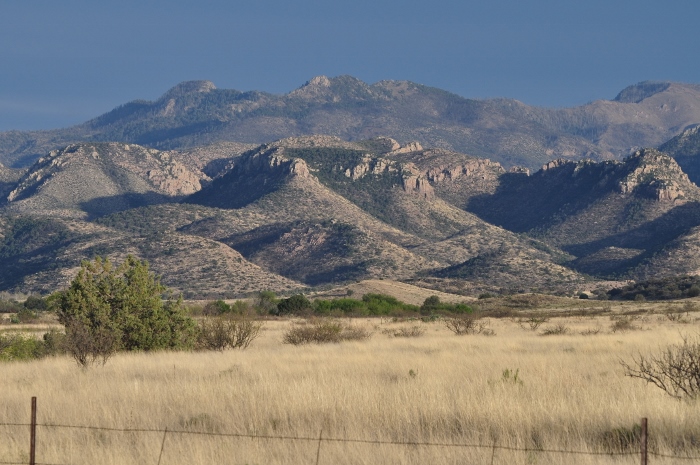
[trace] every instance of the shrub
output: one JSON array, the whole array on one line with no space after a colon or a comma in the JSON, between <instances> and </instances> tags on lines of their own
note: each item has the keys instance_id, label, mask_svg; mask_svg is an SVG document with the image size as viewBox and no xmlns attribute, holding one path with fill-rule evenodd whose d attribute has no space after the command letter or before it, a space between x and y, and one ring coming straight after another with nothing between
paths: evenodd
<instances>
[{"instance_id":1,"label":"shrub","mask_svg":"<svg viewBox=\"0 0 700 465\"><path fill-rule=\"evenodd\" d=\"M391 337L418 337L422 336L425 332L425 328L418 326L413 326L409 327L404 327L396 329L387 329L381 332Z\"/></svg>"},{"instance_id":2,"label":"shrub","mask_svg":"<svg viewBox=\"0 0 700 465\"><path fill-rule=\"evenodd\" d=\"M196 347L201 350L217 350L222 351L226 349L246 348L257 338L262 327L262 323L256 322L244 317L218 316L203 319L200 323L200 330L198 335Z\"/></svg>"},{"instance_id":3,"label":"shrub","mask_svg":"<svg viewBox=\"0 0 700 465\"><path fill-rule=\"evenodd\" d=\"M457 335L479 334L492 335L494 334L492 330L488 328L488 324L482 321L474 315L463 315L463 316L445 319L444 322L445 326L451 331Z\"/></svg>"},{"instance_id":4,"label":"shrub","mask_svg":"<svg viewBox=\"0 0 700 465\"><path fill-rule=\"evenodd\" d=\"M643 380L656 386L671 396L679 399L683 398L694 399L700 395L700 342L698 338L691 340L685 337L682 343L669 346L657 355L644 356L640 354L629 364L623 361L620 362L625 370L625 375Z\"/></svg>"},{"instance_id":5,"label":"shrub","mask_svg":"<svg viewBox=\"0 0 700 465\"><path fill-rule=\"evenodd\" d=\"M19 323L28 323L36 321L38 319L38 315L36 312L26 308L22 308L16 315L16 321Z\"/></svg>"},{"instance_id":6,"label":"shrub","mask_svg":"<svg viewBox=\"0 0 700 465\"><path fill-rule=\"evenodd\" d=\"M55 355L64 354L68 351L67 348L67 342L65 333L52 329L44 334L43 338L45 350L46 355Z\"/></svg>"},{"instance_id":7,"label":"shrub","mask_svg":"<svg viewBox=\"0 0 700 465\"><path fill-rule=\"evenodd\" d=\"M632 319L628 317L622 317L614 320L610 328L613 333L622 332L628 331L636 329L636 326L632 323Z\"/></svg>"},{"instance_id":8,"label":"shrub","mask_svg":"<svg viewBox=\"0 0 700 465\"><path fill-rule=\"evenodd\" d=\"M0 313L16 313L20 311L23 307L17 302L13 300L6 300L0 299Z\"/></svg>"},{"instance_id":9,"label":"shrub","mask_svg":"<svg viewBox=\"0 0 700 465\"><path fill-rule=\"evenodd\" d=\"M362 340L370 337L371 333L360 327L345 325L340 322L333 320L316 320L318 321L306 322L296 325L288 330L283 337L283 342L288 344L299 345L313 343L337 343L348 340Z\"/></svg>"},{"instance_id":10,"label":"shrub","mask_svg":"<svg viewBox=\"0 0 700 465\"><path fill-rule=\"evenodd\" d=\"M219 315L230 312L232 310L231 306L222 300L218 300L209 302L203 307L202 312L203 315L212 316Z\"/></svg>"},{"instance_id":11,"label":"shrub","mask_svg":"<svg viewBox=\"0 0 700 465\"><path fill-rule=\"evenodd\" d=\"M543 329L542 336L557 335L563 335L569 332L569 328L562 324L558 324L558 325L551 326Z\"/></svg>"},{"instance_id":12,"label":"shrub","mask_svg":"<svg viewBox=\"0 0 700 465\"><path fill-rule=\"evenodd\" d=\"M0 360L7 361L20 361L40 358L46 355L46 352L43 341L37 339L31 336L19 334L0 334Z\"/></svg>"},{"instance_id":13,"label":"shrub","mask_svg":"<svg viewBox=\"0 0 700 465\"><path fill-rule=\"evenodd\" d=\"M521 319L517 322L521 328L525 329L526 325L532 331L537 331L542 324L547 322L549 318L543 317L531 317L527 319Z\"/></svg>"},{"instance_id":14,"label":"shrub","mask_svg":"<svg viewBox=\"0 0 700 465\"><path fill-rule=\"evenodd\" d=\"M47 308L47 302L43 298L34 295L30 295L25 301L23 305L26 309L30 310L39 311L45 311Z\"/></svg>"},{"instance_id":15,"label":"shrub","mask_svg":"<svg viewBox=\"0 0 700 465\"><path fill-rule=\"evenodd\" d=\"M275 313L277 308L278 300L276 294L272 291L260 291L258 294L254 304L260 314L268 314Z\"/></svg>"}]
</instances>

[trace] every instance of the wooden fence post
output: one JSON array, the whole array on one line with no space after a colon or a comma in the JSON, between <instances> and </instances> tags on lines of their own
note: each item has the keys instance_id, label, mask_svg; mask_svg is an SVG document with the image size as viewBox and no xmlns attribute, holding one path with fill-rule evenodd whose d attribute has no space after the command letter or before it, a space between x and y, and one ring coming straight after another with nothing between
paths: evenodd
<instances>
[{"instance_id":1,"label":"wooden fence post","mask_svg":"<svg viewBox=\"0 0 700 465\"><path fill-rule=\"evenodd\" d=\"M36 461L35 460L36 436L36 425L37 403L37 398L32 396L31 401L31 413L30 436L30 465L35 465Z\"/></svg>"},{"instance_id":2,"label":"wooden fence post","mask_svg":"<svg viewBox=\"0 0 700 465\"><path fill-rule=\"evenodd\" d=\"M641 425L640 449L641 457L641 465L648 465L648 456L647 452L648 440L648 422L646 417L642 418Z\"/></svg>"}]
</instances>

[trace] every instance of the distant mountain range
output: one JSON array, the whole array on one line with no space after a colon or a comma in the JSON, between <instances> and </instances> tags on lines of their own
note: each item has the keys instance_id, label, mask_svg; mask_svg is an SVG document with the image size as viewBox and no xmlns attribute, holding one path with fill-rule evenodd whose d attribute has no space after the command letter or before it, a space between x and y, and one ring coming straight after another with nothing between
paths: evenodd
<instances>
[{"instance_id":1,"label":"distant mountain range","mask_svg":"<svg viewBox=\"0 0 700 465\"><path fill-rule=\"evenodd\" d=\"M700 86L692 84L645 82L626 88L613 100L599 100L580 107L552 109L533 107L511 99L472 100L442 90L404 81L383 81L370 85L350 76L330 78L318 76L286 95L218 89L209 81L184 82L171 89L156 101L133 101L85 123L70 128L49 131L11 132L0 133L0 163L13 168L26 167L50 151L81 142L119 142L140 145L161 150L176 150L226 141L259 145L286 137L321 134L337 136L344 140L364 140L388 135L404 143L417 141L425 146L445 149L499 162L505 167L520 166L535 170L556 157L573 160L588 158L595 160L621 159L640 148L657 146L700 122Z\"/></svg>"},{"instance_id":2,"label":"distant mountain range","mask_svg":"<svg viewBox=\"0 0 700 465\"><path fill-rule=\"evenodd\" d=\"M646 83L624 89L614 101L599 101L577 109L532 109L512 100L474 101L406 82L383 82L370 86L349 77L318 78L286 96L216 90L210 82L182 83L156 102L133 102L82 125L60 131L0 134L2 157L13 168L0 167L0 290L50 292L68 284L82 260L101 255L120 260L128 253L147 259L166 284L193 298L235 297L266 289L290 293L368 279L398 280L457 293L541 291L567 293L608 288L624 281L700 273L700 111L700 87L686 84ZM461 142L490 151L488 159L454 147ZM597 129L594 135L567 125L575 119ZM289 137L258 143L276 132ZM393 128L398 138L378 136ZM510 166L517 153L522 167ZM315 131L341 135L303 135Z\"/></svg>"}]
</instances>

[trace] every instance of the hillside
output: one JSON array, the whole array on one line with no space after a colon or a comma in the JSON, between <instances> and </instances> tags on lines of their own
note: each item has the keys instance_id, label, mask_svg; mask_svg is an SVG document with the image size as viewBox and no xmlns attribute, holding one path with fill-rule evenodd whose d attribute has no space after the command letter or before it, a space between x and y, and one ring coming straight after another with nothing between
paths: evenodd
<instances>
[{"instance_id":1,"label":"hillside","mask_svg":"<svg viewBox=\"0 0 700 465\"><path fill-rule=\"evenodd\" d=\"M399 281L465 295L487 292L556 292L569 294L606 285L606 280L639 279L698 273L700 267L694 257L700 223L700 191L671 157L654 149L640 150L621 161L552 161L533 174L524 169L505 170L500 163L440 148L425 148L418 142L403 144L385 137L349 142L334 136L291 137L258 146L223 142L181 151L161 151L132 144L110 143L73 144L43 157L14 182L18 172L7 169L10 191L0 211L0 290L47 292L66 285L82 260L101 254L120 261L128 252L149 261L165 284L193 299L244 296L263 289L286 292L342 286L365 280ZM632 100L645 96L631 93L619 99Z\"/></svg>"},{"instance_id":2,"label":"hillside","mask_svg":"<svg viewBox=\"0 0 700 465\"><path fill-rule=\"evenodd\" d=\"M15 214L25 213L72 217L98 216L143 205L171 201L200 190L201 173L191 171L166 153L134 145L111 143L76 144L51 152L31 166L15 185L1 204L4 211Z\"/></svg>"},{"instance_id":3,"label":"hillside","mask_svg":"<svg viewBox=\"0 0 700 465\"><path fill-rule=\"evenodd\" d=\"M472 199L468 208L485 220L510 230L527 234L578 257L569 265L586 273L599 274L621 273L645 259L700 222L700 189L692 183L673 159L653 149L639 151L621 162L608 162L596 163L591 161L571 162L561 160L549 163L531 177L521 174L506 174L501 177L502 181L495 193Z\"/></svg>"},{"instance_id":4,"label":"hillside","mask_svg":"<svg viewBox=\"0 0 700 465\"><path fill-rule=\"evenodd\" d=\"M441 90L406 81L381 81L370 85L350 76L329 78L319 75L297 89L284 95L221 89L208 81L183 82L155 101L132 101L80 125L60 130L25 132L12 131L0 134L0 163L15 167L27 166L49 151L77 142L118 142L141 145L162 150L176 150L230 141L255 145L293 136L325 134L355 141L390 135L403 143L417 141L424 145L497 161L507 168L521 165L533 170L554 158L577 160L586 157L596 160L621 159L637 148L657 146L700 121L700 86L690 84L645 82L626 88L613 100L600 100L575 108L553 109L533 107L511 99L472 100Z\"/></svg>"}]
</instances>

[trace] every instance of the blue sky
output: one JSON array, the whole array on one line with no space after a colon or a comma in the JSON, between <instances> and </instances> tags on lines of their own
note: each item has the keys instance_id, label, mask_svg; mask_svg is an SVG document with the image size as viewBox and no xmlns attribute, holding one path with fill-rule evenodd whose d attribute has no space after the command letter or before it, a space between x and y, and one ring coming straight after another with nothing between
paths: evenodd
<instances>
[{"instance_id":1,"label":"blue sky","mask_svg":"<svg viewBox=\"0 0 700 465\"><path fill-rule=\"evenodd\" d=\"M266 91L283 95L315 76L349 74L371 84L383 79L408 80L437 87L471 98L511 97L533 105L556 107L580 105L593 100L613 97L625 86L648 79L700 83L700 62L697 58L699 3L695 0L590 0L586 1L550 0L431 1L363 0L336 2L328 0L186 1L0 0L0 131L12 129L48 129L82 122L133 99L156 99L172 86L184 80L208 79L221 88Z\"/></svg>"}]
</instances>

